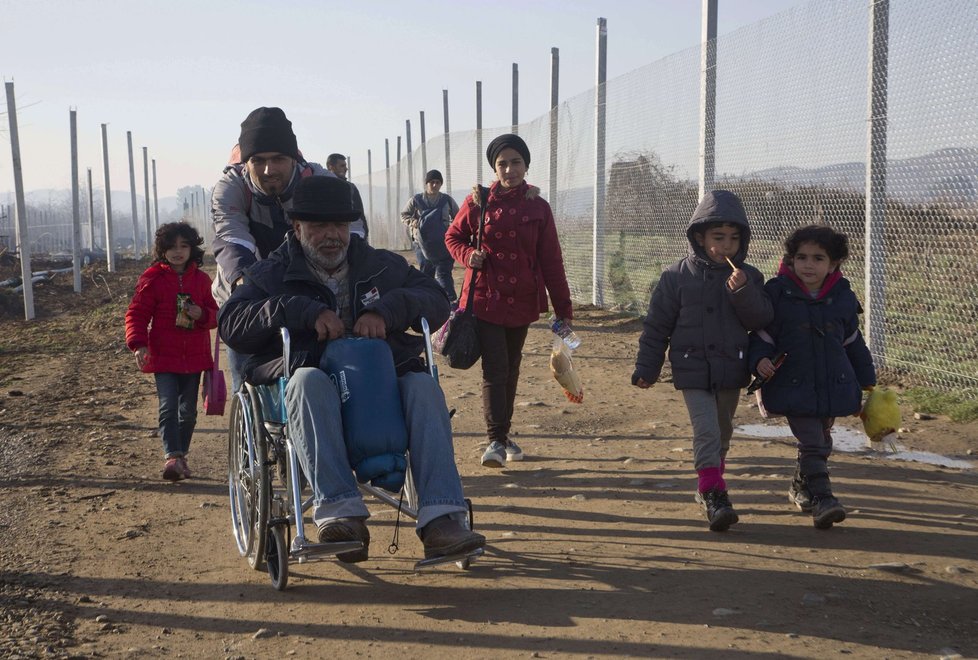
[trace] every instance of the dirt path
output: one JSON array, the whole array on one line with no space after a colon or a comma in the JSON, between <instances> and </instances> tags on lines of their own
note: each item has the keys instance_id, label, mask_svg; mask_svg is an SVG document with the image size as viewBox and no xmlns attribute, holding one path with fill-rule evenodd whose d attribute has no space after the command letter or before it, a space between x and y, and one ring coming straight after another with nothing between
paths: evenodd
<instances>
[{"instance_id":1,"label":"dirt path","mask_svg":"<svg viewBox=\"0 0 978 660\"><path fill-rule=\"evenodd\" d=\"M393 533L394 510L373 503L371 560L353 567L332 561L293 565L289 589L278 593L238 555L230 532L226 475L226 418L201 416L191 458L197 478L174 485L160 481L160 443L154 435L156 399L152 380L138 373L122 343L121 313L137 272L135 267L86 294L85 304L64 304L52 311L57 296L38 295L41 321L0 320L0 533L0 657L392 657L706 657L811 657L920 658L954 654L978 658L978 472L889 460L869 453L837 453L833 458L835 490L851 512L844 524L824 533L786 503L785 492L795 453L789 440L735 437L727 478L742 521L726 534L710 533L692 495L695 485L687 421L680 397L668 382L643 393L628 385L640 324L605 311L583 311L576 326L585 342L575 357L587 388L583 405L568 404L546 370L550 334L541 323L532 327L528 341L515 424L527 459L500 472L483 469L478 462L484 444L477 369L459 373L442 366L442 380L454 417L456 457L478 527L490 540L485 557L464 572L452 566L421 574L411 570L422 549L410 526L401 528L399 553L385 552ZM909 423L902 444L965 458L978 449L977 429L940 420ZM762 423L745 397L737 423Z\"/></svg>"}]
</instances>

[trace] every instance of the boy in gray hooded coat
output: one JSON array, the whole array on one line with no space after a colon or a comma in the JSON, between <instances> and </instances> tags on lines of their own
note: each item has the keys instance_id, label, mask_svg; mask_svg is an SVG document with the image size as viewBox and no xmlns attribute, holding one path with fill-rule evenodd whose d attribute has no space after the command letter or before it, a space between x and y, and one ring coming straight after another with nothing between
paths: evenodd
<instances>
[{"instance_id":1,"label":"boy in gray hooded coat","mask_svg":"<svg viewBox=\"0 0 978 660\"><path fill-rule=\"evenodd\" d=\"M707 193L697 206L687 227L688 255L665 270L653 292L640 341L632 384L647 389L658 380L668 350L675 389L682 391L693 430L694 465L698 475L697 499L704 507L712 531L724 531L739 520L729 500L723 475L740 389L749 383L747 363L748 331L763 328L773 320L773 307L763 288L764 280L759 270L745 263L750 239L749 223L740 199L730 191L718 190Z\"/></svg>"}]
</instances>

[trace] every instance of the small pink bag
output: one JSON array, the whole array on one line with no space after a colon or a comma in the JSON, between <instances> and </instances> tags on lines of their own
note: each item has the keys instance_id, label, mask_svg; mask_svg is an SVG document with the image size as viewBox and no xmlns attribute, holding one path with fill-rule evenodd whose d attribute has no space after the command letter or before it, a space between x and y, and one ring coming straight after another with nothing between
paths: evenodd
<instances>
[{"instance_id":1,"label":"small pink bag","mask_svg":"<svg viewBox=\"0 0 978 660\"><path fill-rule=\"evenodd\" d=\"M203 385L203 393L205 414L223 416L225 408L227 393L225 378L219 367L220 343L220 337L215 329L215 342L213 366L209 371L204 372Z\"/></svg>"}]
</instances>

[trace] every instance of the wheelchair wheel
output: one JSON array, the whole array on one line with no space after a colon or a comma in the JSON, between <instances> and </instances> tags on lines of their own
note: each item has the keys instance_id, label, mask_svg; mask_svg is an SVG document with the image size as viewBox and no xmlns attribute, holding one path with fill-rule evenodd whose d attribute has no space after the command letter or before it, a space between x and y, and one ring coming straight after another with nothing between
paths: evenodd
<instances>
[{"instance_id":1,"label":"wheelchair wheel","mask_svg":"<svg viewBox=\"0 0 978 660\"><path fill-rule=\"evenodd\" d=\"M254 547L247 557L249 565L256 570L263 570L265 566L266 543L268 538L268 524L270 516L272 489L271 481L273 465L270 466L268 440L261 425L255 424L258 432L254 434L254 452L255 470L254 489L252 503L253 509L253 536L255 540Z\"/></svg>"},{"instance_id":2,"label":"wheelchair wheel","mask_svg":"<svg viewBox=\"0 0 978 660\"><path fill-rule=\"evenodd\" d=\"M229 415L228 478L232 530L240 556L247 556L251 554L255 543L256 530L253 505L256 482L256 472L253 431L250 406L245 395L237 394L232 398Z\"/></svg>"},{"instance_id":3,"label":"wheelchair wheel","mask_svg":"<svg viewBox=\"0 0 978 660\"><path fill-rule=\"evenodd\" d=\"M279 524L269 527L267 535L266 545L267 549L266 562L267 570L274 588L280 591L286 588L288 580L288 541L284 525Z\"/></svg>"}]
</instances>

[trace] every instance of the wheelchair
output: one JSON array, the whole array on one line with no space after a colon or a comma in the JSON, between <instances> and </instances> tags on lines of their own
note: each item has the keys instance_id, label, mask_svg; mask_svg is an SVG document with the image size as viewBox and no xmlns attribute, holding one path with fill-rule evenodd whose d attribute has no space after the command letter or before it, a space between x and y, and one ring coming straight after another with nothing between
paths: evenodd
<instances>
[{"instance_id":1,"label":"wheelchair","mask_svg":"<svg viewBox=\"0 0 978 660\"><path fill-rule=\"evenodd\" d=\"M313 495L303 498L308 485L289 434L284 400L288 374L290 343L288 329L282 328L281 333L286 374L275 383L255 386L246 382L232 397L229 415L228 458L228 478L232 531L239 554L247 559L249 566L256 570L267 570L274 589L283 590L287 587L290 561L303 563L362 548L360 541L314 543L305 535L303 514L313 506ZM361 490L416 521L418 498L409 466L399 497L368 483L358 483ZM481 548L469 554L419 560L413 568L419 570L451 562L464 570L484 552ZM425 355L429 375L438 380L437 368L434 363L428 322L421 319L425 341ZM472 530L472 504L466 498L467 514L465 524ZM396 541L390 548L396 552Z\"/></svg>"}]
</instances>

